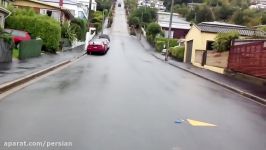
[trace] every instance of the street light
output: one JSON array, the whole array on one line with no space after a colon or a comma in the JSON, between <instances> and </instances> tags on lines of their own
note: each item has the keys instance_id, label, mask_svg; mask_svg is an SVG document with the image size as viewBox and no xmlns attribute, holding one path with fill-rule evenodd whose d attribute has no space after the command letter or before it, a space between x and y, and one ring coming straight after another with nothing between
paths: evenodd
<instances>
[{"instance_id":1,"label":"street light","mask_svg":"<svg viewBox=\"0 0 266 150\"><path fill-rule=\"evenodd\" d=\"M171 30L172 24L173 10L174 0L172 0L171 5L170 19L168 33L168 39L166 52L165 57L165 61L168 61L168 57L169 53L170 42Z\"/></svg>"}]
</instances>

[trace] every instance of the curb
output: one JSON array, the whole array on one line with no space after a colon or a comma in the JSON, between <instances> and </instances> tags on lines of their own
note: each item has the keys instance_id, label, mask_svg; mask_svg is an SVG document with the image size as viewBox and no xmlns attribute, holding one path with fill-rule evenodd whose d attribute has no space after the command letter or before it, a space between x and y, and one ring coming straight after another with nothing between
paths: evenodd
<instances>
[{"instance_id":1,"label":"curb","mask_svg":"<svg viewBox=\"0 0 266 150\"><path fill-rule=\"evenodd\" d=\"M58 68L71 62L71 60L66 60L68 61L64 61L58 64L54 65L50 67L37 72L33 73L29 75L27 75L19 79L17 79L13 81L0 85L0 94L1 94L15 87L25 83L40 76L52 71Z\"/></svg>"},{"instance_id":2,"label":"curb","mask_svg":"<svg viewBox=\"0 0 266 150\"><path fill-rule=\"evenodd\" d=\"M189 70L190 69L186 69L178 66L168 61L169 62L165 62L163 58L162 60L161 58L157 56L152 52L151 54L156 58L170 65L185 71L195 75L211 82L221 86L227 89L244 96L253 100L263 105L266 105L266 99L262 98L247 92L241 90L228 85L222 83L214 80L212 80L206 77Z\"/></svg>"}]
</instances>

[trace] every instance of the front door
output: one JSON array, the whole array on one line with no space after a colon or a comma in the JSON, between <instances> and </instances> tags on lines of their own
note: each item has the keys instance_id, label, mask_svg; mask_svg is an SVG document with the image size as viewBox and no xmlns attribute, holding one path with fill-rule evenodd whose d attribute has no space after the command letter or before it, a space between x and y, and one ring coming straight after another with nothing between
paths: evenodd
<instances>
[{"instance_id":1,"label":"front door","mask_svg":"<svg viewBox=\"0 0 266 150\"><path fill-rule=\"evenodd\" d=\"M186 61L184 62L189 63L191 63L192 47L193 47L193 40L191 40L187 42L186 47L187 45L186 57Z\"/></svg>"}]
</instances>

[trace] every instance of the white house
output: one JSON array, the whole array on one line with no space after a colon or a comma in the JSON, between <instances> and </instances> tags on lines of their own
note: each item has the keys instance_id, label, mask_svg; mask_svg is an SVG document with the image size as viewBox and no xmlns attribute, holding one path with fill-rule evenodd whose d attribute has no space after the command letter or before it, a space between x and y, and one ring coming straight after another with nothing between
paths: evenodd
<instances>
[{"instance_id":1,"label":"white house","mask_svg":"<svg viewBox=\"0 0 266 150\"><path fill-rule=\"evenodd\" d=\"M67 9L72 13L74 17L83 19L87 19L88 17L88 7L87 7L82 3L78 2L78 0L63 0L63 7ZM51 5L58 6L59 6L59 4L60 0L39 0L41 1Z\"/></svg>"},{"instance_id":2,"label":"white house","mask_svg":"<svg viewBox=\"0 0 266 150\"><path fill-rule=\"evenodd\" d=\"M83 4L83 5L89 9L89 6L90 0L78 0L78 2ZM92 0L91 10L92 10L96 11L97 9L97 4L95 0Z\"/></svg>"},{"instance_id":3,"label":"white house","mask_svg":"<svg viewBox=\"0 0 266 150\"><path fill-rule=\"evenodd\" d=\"M170 38L178 38L176 39L184 38L190 29L191 28L190 23L185 20L184 18L180 17L180 15L176 13L173 13L171 28L171 33ZM161 11L157 12L157 21L158 23L161 27L165 34L165 37L168 37L168 33L170 21L170 13L168 12L159 12Z\"/></svg>"}]
</instances>

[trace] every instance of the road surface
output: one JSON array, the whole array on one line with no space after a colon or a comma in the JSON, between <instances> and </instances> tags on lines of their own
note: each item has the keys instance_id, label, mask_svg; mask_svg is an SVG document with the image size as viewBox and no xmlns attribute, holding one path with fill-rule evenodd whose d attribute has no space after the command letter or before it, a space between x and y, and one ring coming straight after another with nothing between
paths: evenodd
<instances>
[{"instance_id":1,"label":"road surface","mask_svg":"<svg viewBox=\"0 0 266 150\"><path fill-rule=\"evenodd\" d=\"M24 150L48 149L55 150L59 149L88 150L252 150L266 150L266 111L264 107L212 83L193 75L168 65L154 58L141 46L136 38L128 35L124 9L117 6L113 27L111 31L111 47L108 53L102 56L88 55L69 67L35 83L5 98L0 101L0 149L15 149ZM197 120L215 125L215 127L203 126L192 126L187 119ZM28 146L35 142L45 142L46 146ZM24 142L29 145L21 145L12 142ZM63 143L70 142L62 146L58 146L59 142ZM51 142L57 142L57 145L51 146Z\"/></svg>"}]
</instances>

